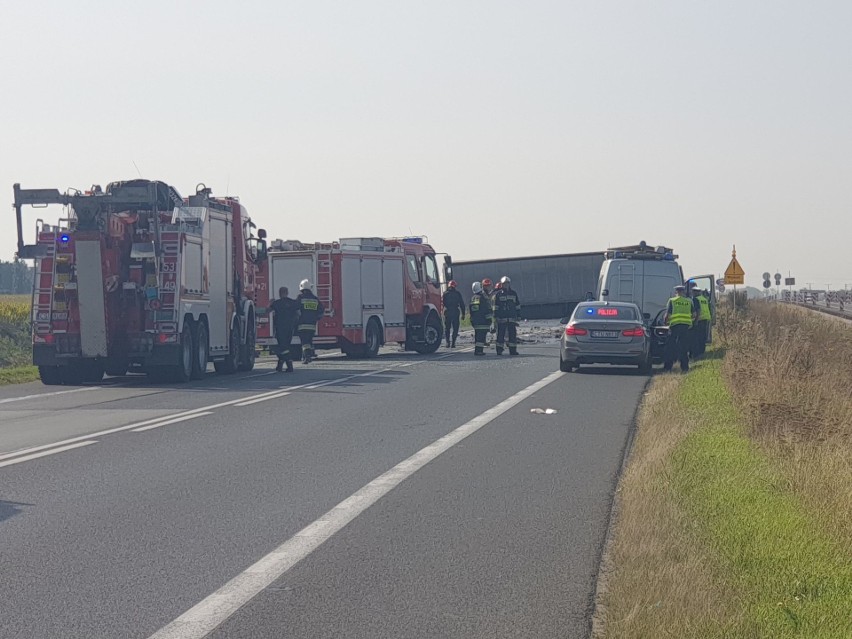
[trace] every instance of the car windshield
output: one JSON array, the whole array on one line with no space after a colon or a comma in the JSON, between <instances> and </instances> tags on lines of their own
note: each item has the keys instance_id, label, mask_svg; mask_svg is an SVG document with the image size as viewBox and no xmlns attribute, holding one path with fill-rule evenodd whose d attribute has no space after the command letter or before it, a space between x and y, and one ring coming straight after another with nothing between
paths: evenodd
<instances>
[{"instance_id":1,"label":"car windshield","mask_svg":"<svg viewBox=\"0 0 852 639\"><path fill-rule=\"evenodd\" d=\"M583 319L606 320L629 320L636 321L638 318L635 308L629 306L597 305L591 305L587 304L578 306L574 316L577 320Z\"/></svg>"}]
</instances>

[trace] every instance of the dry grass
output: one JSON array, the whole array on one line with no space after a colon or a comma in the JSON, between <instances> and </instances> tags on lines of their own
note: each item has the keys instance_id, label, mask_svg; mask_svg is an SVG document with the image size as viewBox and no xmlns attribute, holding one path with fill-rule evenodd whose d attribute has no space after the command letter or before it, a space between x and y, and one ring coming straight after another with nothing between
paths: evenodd
<instances>
[{"instance_id":1,"label":"dry grass","mask_svg":"<svg viewBox=\"0 0 852 639\"><path fill-rule=\"evenodd\" d=\"M795 307L772 304L752 304L748 314L736 322L739 330L729 332L726 338L728 350L724 371L735 400L745 416L750 427L750 436L777 465L790 491L799 496L827 532L852 548L852 328L846 323Z\"/></svg>"}]
</instances>

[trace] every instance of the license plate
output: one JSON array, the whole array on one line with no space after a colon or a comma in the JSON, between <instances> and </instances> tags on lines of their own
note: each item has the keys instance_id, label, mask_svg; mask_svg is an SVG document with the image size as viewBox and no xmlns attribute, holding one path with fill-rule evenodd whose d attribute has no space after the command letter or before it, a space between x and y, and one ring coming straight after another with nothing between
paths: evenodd
<instances>
[{"instance_id":1,"label":"license plate","mask_svg":"<svg viewBox=\"0 0 852 639\"><path fill-rule=\"evenodd\" d=\"M616 331L609 331L593 330L590 335L595 338L617 338L620 332Z\"/></svg>"}]
</instances>

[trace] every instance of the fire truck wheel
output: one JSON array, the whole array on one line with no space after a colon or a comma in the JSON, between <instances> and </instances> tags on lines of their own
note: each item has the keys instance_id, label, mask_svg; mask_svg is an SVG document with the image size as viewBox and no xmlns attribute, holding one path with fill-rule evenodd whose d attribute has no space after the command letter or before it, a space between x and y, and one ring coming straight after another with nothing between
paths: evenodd
<instances>
[{"instance_id":1,"label":"fire truck wheel","mask_svg":"<svg viewBox=\"0 0 852 639\"><path fill-rule=\"evenodd\" d=\"M256 325L253 314L250 314L247 329L246 342L241 350L238 370L243 371L251 371L254 367L256 356Z\"/></svg>"},{"instance_id":2,"label":"fire truck wheel","mask_svg":"<svg viewBox=\"0 0 852 639\"><path fill-rule=\"evenodd\" d=\"M38 368L40 379L44 385L61 385L64 381L61 368L58 366L39 366Z\"/></svg>"},{"instance_id":3,"label":"fire truck wheel","mask_svg":"<svg viewBox=\"0 0 852 639\"><path fill-rule=\"evenodd\" d=\"M179 383L184 383L190 380L192 375L194 354L193 341L192 336L193 330L189 321L185 321L184 326L180 338L180 349L178 355L178 362L170 367L172 381Z\"/></svg>"},{"instance_id":4,"label":"fire truck wheel","mask_svg":"<svg viewBox=\"0 0 852 639\"><path fill-rule=\"evenodd\" d=\"M363 353L365 357L370 358L374 357L378 354L381 342L381 330L378 320L373 318L369 320L366 329L365 343Z\"/></svg>"},{"instance_id":5,"label":"fire truck wheel","mask_svg":"<svg viewBox=\"0 0 852 639\"><path fill-rule=\"evenodd\" d=\"M84 383L96 383L102 381L104 374L104 365L100 361L88 360L85 363L79 371L80 380Z\"/></svg>"},{"instance_id":6,"label":"fire truck wheel","mask_svg":"<svg viewBox=\"0 0 852 639\"><path fill-rule=\"evenodd\" d=\"M191 375L192 379L202 379L206 373L209 356L209 340L207 327L204 321L200 321L194 326L193 337L193 351L192 370Z\"/></svg>"},{"instance_id":7,"label":"fire truck wheel","mask_svg":"<svg viewBox=\"0 0 852 639\"><path fill-rule=\"evenodd\" d=\"M224 359L220 360L214 362L214 367L217 373L222 374L231 374L236 373L240 350L239 344L240 338L240 331L238 322L235 321L229 336L229 352Z\"/></svg>"},{"instance_id":8,"label":"fire truck wheel","mask_svg":"<svg viewBox=\"0 0 852 639\"><path fill-rule=\"evenodd\" d=\"M417 352L421 354L431 354L438 350L440 345L443 331L443 326L440 320L435 313L430 313L425 323L424 330L424 341L416 347Z\"/></svg>"}]
</instances>

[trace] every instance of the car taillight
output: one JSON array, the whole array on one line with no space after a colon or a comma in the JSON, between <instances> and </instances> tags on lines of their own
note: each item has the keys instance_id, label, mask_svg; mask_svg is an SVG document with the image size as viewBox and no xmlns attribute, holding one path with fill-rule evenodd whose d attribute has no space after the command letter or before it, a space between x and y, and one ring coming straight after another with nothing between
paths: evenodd
<instances>
[{"instance_id":1,"label":"car taillight","mask_svg":"<svg viewBox=\"0 0 852 639\"><path fill-rule=\"evenodd\" d=\"M644 337L645 333L644 329L640 327L629 329L625 329L622 331L622 335L628 337Z\"/></svg>"},{"instance_id":2,"label":"car taillight","mask_svg":"<svg viewBox=\"0 0 852 639\"><path fill-rule=\"evenodd\" d=\"M588 333L586 329L580 328L573 325L568 325L565 330L565 334L570 336L573 335L587 335Z\"/></svg>"}]
</instances>

